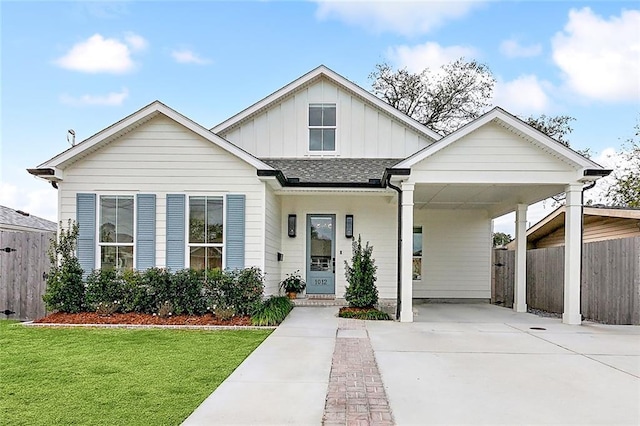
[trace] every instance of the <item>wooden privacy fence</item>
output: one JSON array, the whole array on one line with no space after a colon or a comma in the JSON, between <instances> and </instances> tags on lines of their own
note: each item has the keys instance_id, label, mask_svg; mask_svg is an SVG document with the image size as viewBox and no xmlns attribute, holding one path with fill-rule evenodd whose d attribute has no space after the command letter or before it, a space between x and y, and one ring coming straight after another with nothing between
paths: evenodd
<instances>
[{"instance_id":1,"label":"wooden privacy fence","mask_svg":"<svg viewBox=\"0 0 640 426\"><path fill-rule=\"evenodd\" d=\"M0 291L0 312L7 310L15 313L8 315L0 314L0 319L7 318L25 320L33 320L44 316L46 312L42 296L46 288L46 276L50 269L50 263L47 255L47 251L50 245L50 239L56 234L47 232L26 232L0 231ZM12 250L7 253L6 248Z\"/></svg>"},{"instance_id":2,"label":"wooden privacy fence","mask_svg":"<svg viewBox=\"0 0 640 426\"><path fill-rule=\"evenodd\" d=\"M609 324L631 324L640 325L640 237L636 237L588 243L583 245L583 253L581 292L581 312L585 318ZM557 313L563 313L564 291L564 247L527 250L527 307ZM494 250L493 269L492 302L513 308L515 276L514 275L515 251Z\"/></svg>"}]
</instances>

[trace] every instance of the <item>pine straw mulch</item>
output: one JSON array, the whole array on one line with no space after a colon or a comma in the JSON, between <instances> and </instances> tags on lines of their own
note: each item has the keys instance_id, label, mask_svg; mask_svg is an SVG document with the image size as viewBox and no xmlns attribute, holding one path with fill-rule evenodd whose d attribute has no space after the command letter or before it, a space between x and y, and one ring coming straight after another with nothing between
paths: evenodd
<instances>
[{"instance_id":1,"label":"pine straw mulch","mask_svg":"<svg viewBox=\"0 0 640 426\"><path fill-rule=\"evenodd\" d=\"M85 312L73 314L56 312L48 315L40 319L34 321L34 323L45 324L108 324L131 325L178 325L201 326L251 326L251 320L249 316L237 316L225 321L215 317L211 314L207 314L199 316L179 315L162 318L156 315L133 313L117 313L109 315L103 315L93 312Z\"/></svg>"}]
</instances>

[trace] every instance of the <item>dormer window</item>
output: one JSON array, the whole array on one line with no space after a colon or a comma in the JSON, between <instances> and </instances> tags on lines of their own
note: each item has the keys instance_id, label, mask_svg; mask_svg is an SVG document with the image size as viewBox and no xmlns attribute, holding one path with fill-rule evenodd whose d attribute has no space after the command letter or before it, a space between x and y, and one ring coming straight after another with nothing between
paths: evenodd
<instances>
[{"instance_id":1,"label":"dormer window","mask_svg":"<svg viewBox=\"0 0 640 426\"><path fill-rule=\"evenodd\" d=\"M336 148L336 104L309 104L309 151L317 152L333 152Z\"/></svg>"}]
</instances>

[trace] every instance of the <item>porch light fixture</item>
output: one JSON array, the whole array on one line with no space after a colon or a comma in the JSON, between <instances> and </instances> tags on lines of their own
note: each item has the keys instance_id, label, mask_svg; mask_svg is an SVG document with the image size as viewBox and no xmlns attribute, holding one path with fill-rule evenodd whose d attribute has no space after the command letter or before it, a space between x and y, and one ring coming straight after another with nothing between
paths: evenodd
<instances>
[{"instance_id":1,"label":"porch light fixture","mask_svg":"<svg viewBox=\"0 0 640 426\"><path fill-rule=\"evenodd\" d=\"M296 237L296 222L297 218L295 214L289 214L288 217L288 227L287 225L288 232L288 236L294 238L292 237Z\"/></svg>"},{"instance_id":2,"label":"porch light fixture","mask_svg":"<svg viewBox=\"0 0 640 426\"><path fill-rule=\"evenodd\" d=\"M345 218L345 237L348 238L353 238L354 230L354 219L353 215L346 215Z\"/></svg>"}]
</instances>

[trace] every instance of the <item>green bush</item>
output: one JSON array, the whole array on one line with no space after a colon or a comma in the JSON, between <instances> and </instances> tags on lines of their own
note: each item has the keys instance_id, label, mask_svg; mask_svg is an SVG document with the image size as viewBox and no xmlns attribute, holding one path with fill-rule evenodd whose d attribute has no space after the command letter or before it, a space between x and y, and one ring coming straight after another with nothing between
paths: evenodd
<instances>
[{"instance_id":1,"label":"green bush","mask_svg":"<svg viewBox=\"0 0 640 426\"><path fill-rule=\"evenodd\" d=\"M365 320L391 320L388 314L377 309L373 308L366 308L361 310L355 310L341 309L339 313L339 317L346 318L351 318Z\"/></svg>"},{"instance_id":2,"label":"green bush","mask_svg":"<svg viewBox=\"0 0 640 426\"><path fill-rule=\"evenodd\" d=\"M46 280L47 288L43 297L47 310L74 313L84 311L84 285L82 277L84 272L75 254L78 234L78 225L69 219L67 231L63 229L61 224L58 238L52 238L48 254L51 265L51 269Z\"/></svg>"},{"instance_id":3,"label":"green bush","mask_svg":"<svg viewBox=\"0 0 640 426\"><path fill-rule=\"evenodd\" d=\"M232 270L222 271L218 269L211 270L206 272L203 288L203 292L205 299L207 308L213 312L218 308L233 308L236 315L251 315L260 307L264 288L263 275L259 268L252 267L239 270Z\"/></svg>"},{"instance_id":4,"label":"green bush","mask_svg":"<svg viewBox=\"0 0 640 426\"><path fill-rule=\"evenodd\" d=\"M122 281L122 288L123 294L121 300L121 306L120 311L126 313L130 312L147 313L154 313L157 304L152 292L151 287L143 280L145 272L127 269L120 272Z\"/></svg>"},{"instance_id":5,"label":"green bush","mask_svg":"<svg viewBox=\"0 0 640 426\"><path fill-rule=\"evenodd\" d=\"M172 275L167 269L153 267L155 268L150 268L141 273L140 284L141 286L146 288L150 297L148 303L138 308L142 308L141 312L148 313L157 313L159 308L162 303L173 300Z\"/></svg>"},{"instance_id":6,"label":"green bush","mask_svg":"<svg viewBox=\"0 0 640 426\"><path fill-rule=\"evenodd\" d=\"M120 272L112 267L107 269L98 269L91 272L87 278L85 292L85 301L87 309L92 311L96 311L99 305L111 304L117 301L118 305L123 297L123 291L124 283Z\"/></svg>"},{"instance_id":7,"label":"green bush","mask_svg":"<svg viewBox=\"0 0 640 426\"><path fill-rule=\"evenodd\" d=\"M373 247L367 242L365 247L362 246L360 234L357 239L353 243L352 267L345 260L345 274L348 284L346 288L345 298L350 307L356 307L360 308L373 307L378 303L378 291L375 284L377 267L374 264L372 257Z\"/></svg>"},{"instance_id":8,"label":"green bush","mask_svg":"<svg viewBox=\"0 0 640 426\"><path fill-rule=\"evenodd\" d=\"M261 326L275 326L280 324L286 317L293 308L293 304L287 297L281 296L277 296L275 297L271 297L263 302L259 309L254 314L251 319L252 325Z\"/></svg>"},{"instance_id":9,"label":"green bush","mask_svg":"<svg viewBox=\"0 0 640 426\"><path fill-rule=\"evenodd\" d=\"M166 299L172 302L175 316L184 314L191 315L203 315L206 311L206 307L205 300L202 296L203 290L203 272L198 271L191 269L183 269L172 275L170 280L172 295Z\"/></svg>"}]
</instances>

